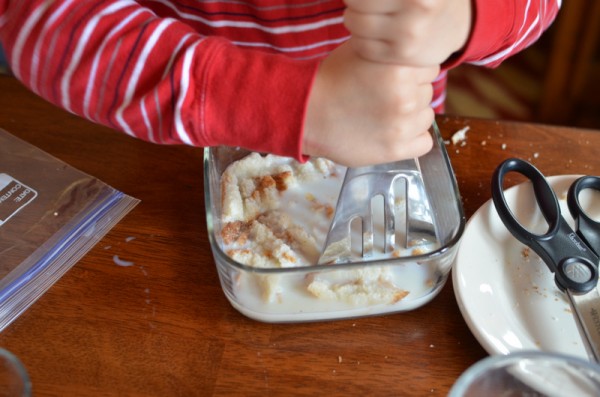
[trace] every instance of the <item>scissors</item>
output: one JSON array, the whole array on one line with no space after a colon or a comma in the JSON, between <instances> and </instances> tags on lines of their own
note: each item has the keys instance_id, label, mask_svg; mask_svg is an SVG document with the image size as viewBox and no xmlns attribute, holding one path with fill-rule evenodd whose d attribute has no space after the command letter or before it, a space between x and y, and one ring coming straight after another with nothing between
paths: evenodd
<instances>
[{"instance_id":1,"label":"scissors","mask_svg":"<svg viewBox=\"0 0 600 397\"><path fill-rule=\"evenodd\" d=\"M542 173L530 163L520 159L512 158L506 160L497 167L492 178L492 198L500 218L511 233L521 242L535 251L555 276L555 282L560 290L566 294L575 315L578 328L590 359L600 363L600 292L597 287L599 275L600 257L600 223L590 218L581 207L579 195L584 189L593 189L600 192L600 176L582 176L570 186L567 196L567 206L575 222L575 232L562 216L558 199ZM520 224L511 211L504 196L503 182L506 174L513 171L522 174L532 182L536 202L549 227L545 234L536 234L529 231Z\"/></svg>"}]
</instances>

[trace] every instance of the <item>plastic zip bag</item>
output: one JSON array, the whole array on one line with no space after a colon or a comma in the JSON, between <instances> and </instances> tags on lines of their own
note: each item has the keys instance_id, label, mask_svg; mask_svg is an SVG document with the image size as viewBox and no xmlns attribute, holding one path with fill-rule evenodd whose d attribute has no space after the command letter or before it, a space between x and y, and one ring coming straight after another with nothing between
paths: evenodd
<instances>
[{"instance_id":1,"label":"plastic zip bag","mask_svg":"<svg viewBox=\"0 0 600 397\"><path fill-rule=\"evenodd\" d=\"M139 201L74 168L34 146L0 129L0 332L32 304L84 255L117 223L136 205Z\"/></svg>"}]
</instances>

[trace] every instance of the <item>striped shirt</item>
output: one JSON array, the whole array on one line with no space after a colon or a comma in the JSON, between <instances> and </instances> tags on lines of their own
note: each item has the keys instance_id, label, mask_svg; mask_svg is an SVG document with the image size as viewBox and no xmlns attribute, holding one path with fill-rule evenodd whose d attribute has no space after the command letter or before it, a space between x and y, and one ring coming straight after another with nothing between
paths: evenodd
<instances>
[{"instance_id":1,"label":"striped shirt","mask_svg":"<svg viewBox=\"0 0 600 397\"><path fill-rule=\"evenodd\" d=\"M350 36L342 21L343 0L204 0L139 0L0 0L0 38L15 75L36 93L68 111L142 139L161 144L185 144L199 146L224 145L237 146L301 158L303 121L307 99L319 61ZM534 42L551 23L559 9L561 0L475 0L474 5L474 22L471 37L463 51L446 63L434 85L434 109L442 111L447 70L464 62L493 67Z\"/></svg>"}]
</instances>

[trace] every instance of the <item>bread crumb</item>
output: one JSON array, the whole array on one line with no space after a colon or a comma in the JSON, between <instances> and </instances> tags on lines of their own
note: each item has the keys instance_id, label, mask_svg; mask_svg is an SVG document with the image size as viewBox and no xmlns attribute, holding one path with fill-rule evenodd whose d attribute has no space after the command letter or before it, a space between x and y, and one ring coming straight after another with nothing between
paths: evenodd
<instances>
[{"instance_id":1,"label":"bread crumb","mask_svg":"<svg viewBox=\"0 0 600 397\"><path fill-rule=\"evenodd\" d=\"M466 140L466 135L470 128L470 126L467 126L457 131L452 135L451 140L454 145L455 145Z\"/></svg>"},{"instance_id":2,"label":"bread crumb","mask_svg":"<svg viewBox=\"0 0 600 397\"><path fill-rule=\"evenodd\" d=\"M319 299L344 302L356 305L373 304L394 304L405 298L410 293L393 284L391 270L383 267L369 267L347 270L334 271L318 274L313 274L308 280L307 290Z\"/></svg>"},{"instance_id":3,"label":"bread crumb","mask_svg":"<svg viewBox=\"0 0 600 397\"><path fill-rule=\"evenodd\" d=\"M429 252L431 252L430 251L422 247L416 247L418 248L414 248L411 253L412 256L423 255Z\"/></svg>"}]
</instances>

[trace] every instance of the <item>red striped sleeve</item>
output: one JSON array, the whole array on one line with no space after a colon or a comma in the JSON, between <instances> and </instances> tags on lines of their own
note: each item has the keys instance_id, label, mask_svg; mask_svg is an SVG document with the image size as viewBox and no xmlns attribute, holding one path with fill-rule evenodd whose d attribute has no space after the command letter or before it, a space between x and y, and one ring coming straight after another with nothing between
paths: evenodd
<instances>
[{"instance_id":1,"label":"red striped sleeve","mask_svg":"<svg viewBox=\"0 0 600 397\"><path fill-rule=\"evenodd\" d=\"M469 41L460 55L452 59L446 66L451 67L464 63L468 63L490 67L495 67L509 57L533 44L552 23L561 6L561 0L477 0L474 4L474 23Z\"/></svg>"},{"instance_id":2,"label":"red striped sleeve","mask_svg":"<svg viewBox=\"0 0 600 397\"><path fill-rule=\"evenodd\" d=\"M303 122L306 103L319 60L349 37L342 20L343 0L249 0L245 1L141 0L0 0L0 37L15 75L39 95L72 112L139 138L158 143L204 146L225 144L301 158ZM472 36L463 52L445 66L452 67L465 62L494 66L534 42L553 20L560 5L560 0L474 0L475 16ZM444 71L434 84L434 109L443 111L446 76Z\"/></svg>"},{"instance_id":3,"label":"red striped sleeve","mask_svg":"<svg viewBox=\"0 0 600 397\"><path fill-rule=\"evenodd\" d=\"M0 32L17 77L41 95L61 107L139 138L161 143L203 146L222 144L236 145L300 158L305 104L318 60L296 60L270 52L239 48L220 38L200 34L187 23L174 19L169 15L161 16L133 1L117 0L100 2L68 1L29 1L29 7L4 7L3 19L8 21ZM300 29L314 29L305 24L311 20L304 20ZM229 23L235 26L240 21L236 19Z\"/></svg>"}]
</instances>

